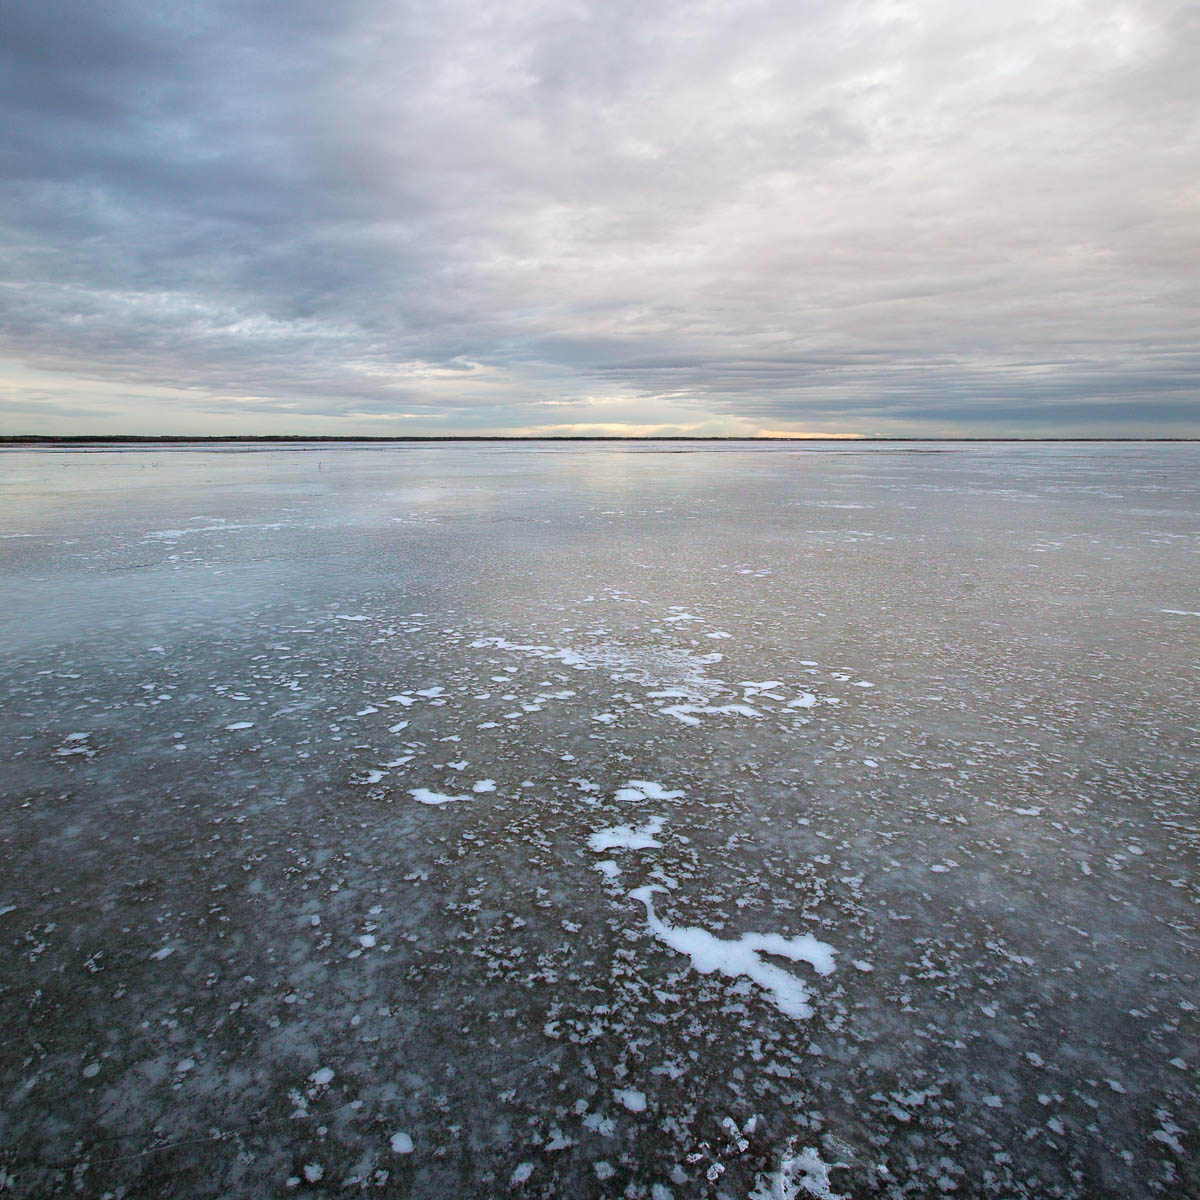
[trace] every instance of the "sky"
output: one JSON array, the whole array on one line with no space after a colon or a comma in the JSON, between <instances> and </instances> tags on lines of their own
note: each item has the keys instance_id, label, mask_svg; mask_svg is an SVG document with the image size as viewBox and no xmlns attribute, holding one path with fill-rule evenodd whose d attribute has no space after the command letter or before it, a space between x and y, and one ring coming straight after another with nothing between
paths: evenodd
<instances>
[{"instance_id":1,"label":"sky","mask_svg":"<svg viewBox=\"0 0 1200 1200\"><path fill-rule=\"evenodd\" d=\"M1200 6L1168 0L972 0L476 2L373 0L60 0L7 6L0 68L0 434L609 434L947 436L1200 436Z\"/></svg>"}]
</instances>

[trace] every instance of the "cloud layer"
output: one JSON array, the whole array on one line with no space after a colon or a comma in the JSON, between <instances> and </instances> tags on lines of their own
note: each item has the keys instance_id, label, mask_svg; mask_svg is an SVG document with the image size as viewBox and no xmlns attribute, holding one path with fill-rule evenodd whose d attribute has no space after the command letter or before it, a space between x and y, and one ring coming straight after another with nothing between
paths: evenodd
<instances>
[{"instance_id":1,"label":"cloud layer","mask_svg":"<svg viewBox=\"0 0 1200 1200\"><path fill-rule=\"evenodd\" d=\"M219 2L64 4L14 6L0 51L4 112L0 430L166 432L815 431L887 434L1200 435L1200 137L1200 13L1194 5L1148 0L984 5L933 0L546 3Z\"/></svg>"}]
</instances>

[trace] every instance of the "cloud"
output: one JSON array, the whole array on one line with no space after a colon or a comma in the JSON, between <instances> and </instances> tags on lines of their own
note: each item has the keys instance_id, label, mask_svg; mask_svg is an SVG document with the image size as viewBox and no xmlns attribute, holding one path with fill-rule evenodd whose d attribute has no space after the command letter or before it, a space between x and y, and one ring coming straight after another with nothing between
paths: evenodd
<instances>
[{"instance_id":1,"label":"cloud","mask_svg":"<svg viewBox=\"0 0 1200 1200\"><path fill-rule=\"evenodd\" d=\"M337 432L469 432L600 425L749 432L762 428L856 432L1200 433L1195 119L1200 89L1189 51L1200 31L1195 8L1167 2L982 5L872 0L845 6L786 3L513 3L483 12L464 3L222 3L174 6L66 3L18 6L5 37L0 355L59 378L58 404L156 431ZM586 411L612 401L620 415Z\"/></svg>"}]
</instances>

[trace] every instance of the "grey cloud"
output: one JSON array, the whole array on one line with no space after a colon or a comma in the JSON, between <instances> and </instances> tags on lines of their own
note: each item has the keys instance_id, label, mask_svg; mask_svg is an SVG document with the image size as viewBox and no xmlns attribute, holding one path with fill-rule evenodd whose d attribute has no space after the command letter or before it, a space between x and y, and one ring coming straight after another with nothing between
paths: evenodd
<instances>
[{"instance_id":1,"label":"grey cloud","mask_svg":"<svg viewBox=\"0 0 1200 1200\"><path fill-rule=\"evenodd\" d=\"M1122 406L1138 432L1200 433L1196 336L1200 253L1193 186L1200 91L1188 50L1200 30L1193 7L1151 0L1047 11L1029 2L994 11L963 3L921 4L514 4L484 11L464 3L231 3L20 6L5 39L0 354L15 362L104 381L116 389L191 388L213 424L252 413L289 432L299 418L382 423L390 413L415 413L427 429L518 428L561 412L565 422L610 402L649 425L724 422L733 431L818 424L858 431L913 429L1084 432ZM167 400L144 416L152 431L173 427Z\"/></svg>"}]
</instances>

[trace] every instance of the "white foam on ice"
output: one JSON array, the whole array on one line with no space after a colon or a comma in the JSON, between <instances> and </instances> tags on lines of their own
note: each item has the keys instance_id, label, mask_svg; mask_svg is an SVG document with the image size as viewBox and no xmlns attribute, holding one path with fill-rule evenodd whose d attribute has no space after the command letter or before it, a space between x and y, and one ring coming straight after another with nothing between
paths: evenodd
<instances>
[{"instance_id":1,"label":"white foam on ice","mask_svg":"<svg viewBox=\"0 0 1200 1200\"><path fill-rule=\"evenodd\" d=\"M641 901L645 906L648 926L655 936L676 951L691 958L693 969L702 974L720 973L731 978L743 976L758 984L782 1013L795 1019L806 1019L812 1015L809 990L800 979L779 967L762 960L762 954L785 957L794 962L808 962L819 975L827 975L835 969L835 949L808 934L787 938L779 934L747 932L738 939L721 939L699 927L674 927L661 920L654 909L653 894L667 890L657 885L648 885L629 892L630 897Z\"/></svg>"}]
</instances>

